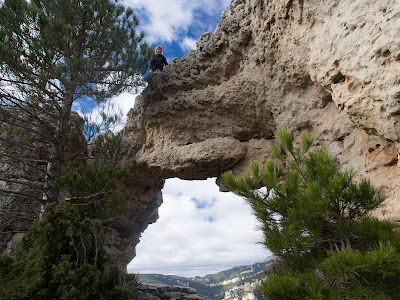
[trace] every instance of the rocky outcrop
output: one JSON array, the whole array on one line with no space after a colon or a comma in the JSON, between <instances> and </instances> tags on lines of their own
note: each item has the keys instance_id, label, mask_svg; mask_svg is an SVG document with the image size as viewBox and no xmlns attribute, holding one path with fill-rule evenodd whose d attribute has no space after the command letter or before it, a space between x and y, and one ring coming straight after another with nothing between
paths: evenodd
<instances>
[{"instance_id":1,"label":"rocky outcrop","mask_svg":"<svg viewBox=\"0 0 400 300\"><path fill-rule=\"evenodd\" d=\"M245 172L251 160L265 161L270 158L268 153L273 141L273 131L287 125L298 135L304 132L314 133L317 146L327 147L343 167L356 170L360 175L369 177L373 184L385 190L388 196L385 207L375 213L381 217L400 222L400 176L399 160L400 138L400 3L396 0L310 0L233 0L230 9L221 15L221 21L214 32L203 34L197 44L197 49L174 61L161 72L154 73L148 87L136 100L134 108L128 113L128 121L123 132L124 153L120 163L128 167L132 175L129 181L121 184L121 190L131 195L129 211L118 219L108 223L108 252L110 260L124 266L135 256L134 249L143 230L157 219L157 210L162 201L161 189L165 178L200 179L217 176L231 168L236 175Z\"/></svg>"},{"instance_id":2,"label":"rocky outcrop","mask_svg":"<svg viewBox=\"0 0 400 300\"><path fill-rule=\"evenodd\" d=\"M174 61L162 72L154 74L148 87L136 101L124 130L126 149L124 164L150 170L163 178L201 179L218 176L229 168L237 174L245 171L251 160L266 161L274 133L277 128L288 126L298 135L306 131L315 135L317 145L327 147L343 167L355 169L360 175L369 177L373 184L384 189L388 196L385 207L376 213L382 217L400 222L399 156L400 140L400 6L397 0L353 1L234 0L230 9L222 14L221 21L214 32L204 34L197 43L197 49Z\"/></svg>"},{"instance_id":3,"label":"rocky outcrop","mask_svg":"<svg viewBox=\"0 0 400 300\"><path fill-rule=\"evenodd\" d=\"M138 299L143 300L200 300L209 300L210 298L198 294L198 292L194 289L189 287L179 286L170 286L162 284L150 283L141 283L136 287L135 291L137 295Z\"/></svg>"},{"instance_id":4,"label":"rocky outcrop","mask_svg":"<svg viewBox=\"0 0 400 300\"><path fill-rule=\"evenodd\" d=\"M120 184L119 191L127 195L128 199L126 212L114 219L104 222L106 238L105 243L106 256L105 256L107 263L118 265L122 269L126 269L127 265L135 255L135 248L139 241L142 232L146 229L148 225L154 222L158 219L158 209L162 202L162 195L161 190L163 187L164 182L162 178L144 168L139 168L135 165L130 165L129 170L132 176L125 182Z\"/></svg>"},{"instance_id":5,"label":"rocky outcrop","mask_svg":"<svg viewBox=\"0 0 400 300\"><path fill-rule=\"evenodd\" d=\"M242 285L234 287L225 292L224 300L234 300L238 299L243 300L256 300L257 298L254 293L254 292L261 282L259 281L251 283L246 283Z\"/></svg>"}]
</instances>

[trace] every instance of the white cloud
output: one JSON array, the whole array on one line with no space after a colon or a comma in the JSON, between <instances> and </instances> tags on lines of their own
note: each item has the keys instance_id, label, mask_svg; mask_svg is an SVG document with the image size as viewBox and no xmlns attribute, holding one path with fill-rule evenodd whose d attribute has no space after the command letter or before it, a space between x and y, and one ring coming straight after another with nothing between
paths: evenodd
<instances>
[{"instance_id":1,"label":"white cloud","mask_svg":"<svg viewBox=\"0 0 400 300\"><path fill-rule=\"evenodd\" d=\"M192 21L193 15L193 11L196 1L177 0L173 1L147 0L125 0L124 3L128 6L136 10L137 13L147 18L148 22L144 23L142 17L142 27L147 35L147 39L149 43L154 43L158 41L172 41L178 35L179 31L185 31Z\"/></svg>"},{"instance_id":2,"label":"white cloud","mask_svg":"<svg viewBox=\"0 0 400 300\"><path fill-rule=\"evenodd\" d=\"M90 120L99 124L101 122L101 118L100 113L104 107L108 107L112 108L109 113L116 112L121 112L122 117L118 124L112 130L116 133L123 129L127 120L127 114L132 107L134 106L135 100L139 93L137 94L125 93L121 93L121 94L100 105L95 105L92 101L84 100L78 100L73 103L72 110L76 112L82 116L82 117L86 115Z\"/></svg>"},{"instance_id":3,"label":"white cloud","mask_svg":"<svg viewBox=\"0 0 400 300\"><path fill-rule=\"evenodd\" d=\"M127 114L131 108L133 108L135 101L135 100L138 95L138 94L123 93L118 96L111 99L112 103L121 110L122 114L122 118L121 120L114 130L114 132L118 132L122 130L124 127L127 120Z\"/></svg>"},{"instance_id":4,"label":"white cloud","mask_svg":"<svg viewBox=\"0 0 400 300\"><path fill-rule=\"evenodd\" d=\"M195 1L191 0L172 0L168 1L154 0L123 0L125 5L134 9L141 19L142 28L146 33L147 41L151 44L159 42L170 42L173 40L179 40L179 35L186 35L188 29L195 20L195 13L198 12L208 15L218 14L229 7L230 0L199 0Z\"/></svg>"},{"instance_id":5,"label":"white cloud","mask_svg":"<svg viewBox=\"0 0 400 300\"><path fill-rule=\"evenodd\" d=\"M180 45L180 46L184 51L188 51L196 49L196 44L197 40L192 38L185 37Z\"/></svg>"},{"instance_id":6,"label":"white cloud","mask_svg":"<svg viewBox=\"0 0 400 300\"><path fill-rule=\"evenodd\" d=\"M72 105L72 111L77 112L79 115L83 116L82 107L82 103L79 101L74 101Z\"/></svg>"},{"instance_id":7,"label":"white cloud","mask_svg":"<svg viewBox=\"0 0 400 300\"><path fill-rule=\"evenodd\" d=\"M249 205L245 204L243 199L232 194L219 192L213 178L203 181L184 181L177 179L167 179L163 193L164 201L159 211L160 219L154 224L150 225L143 235L141 240L136 249L137 255L128 266L128 271L138 273L151 273L174 274L191 277L213 273L237 266L250 264L265 260L270 254L264 247L257 243L262 241L262 233L256 229L257 223L251 212Z\"/></svg>"}]
</instances>

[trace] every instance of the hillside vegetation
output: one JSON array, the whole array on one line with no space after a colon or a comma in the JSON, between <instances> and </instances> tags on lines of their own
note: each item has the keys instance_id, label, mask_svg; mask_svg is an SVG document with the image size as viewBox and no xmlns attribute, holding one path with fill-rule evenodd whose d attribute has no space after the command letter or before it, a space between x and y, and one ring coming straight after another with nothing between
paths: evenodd
<instances>
[{"instance_id":1,"label":"hillside vegetation","mask_svg":"<svg viewBox=\"0 0 400 300\"><path fill-rule=\"evenodd\" d=\"M250 266L241 266L201 277L197 276L193 278L189 278L172 275L150 274L139 274L139 282L147 282L164 284L169 285L175 285L191 287L197 290L199 294L210 297L215 300L228 299L235 297L240 299L246 295L254 292L255 283L259 282L265 275L264 271L266 266L273 262L271 260L261 263L257 263Z\"/></svg>"}]
</instances>

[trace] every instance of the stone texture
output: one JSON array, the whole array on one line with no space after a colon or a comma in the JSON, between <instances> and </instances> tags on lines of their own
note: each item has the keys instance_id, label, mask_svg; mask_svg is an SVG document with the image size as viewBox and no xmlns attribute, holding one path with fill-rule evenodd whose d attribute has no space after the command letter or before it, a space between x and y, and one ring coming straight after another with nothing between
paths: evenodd
<instances>
[{"instance_id":1,"label":"stone texture","mask_svg":"<svg viewBox=\"0 0 400 300\"><path fill-rule=\"evenodd\" d=\"M221 21L214 32L203 34L197 43L197 49L174 61L162 72L154 74L148 87L137 99L134 108L128 113L128 121L124 130L124 139L131 154L125 161L126 165L138 164L155 171L163 178L176 177L187 179L200 179L217 175L230 168L236 175L246 171L251 160L263 162L268 159L274 130L287 125L299 136L303 132L314 133L317 146L327 147L344 168L354 168L359 174L370 178L373 184L385 190L389 196L385 207L375 213L379 216L400 222L399 180L400 114L400 4L394 0L295 1L291 0L236 0L231 2L231 9L221 14ZM216 182L224 189L219 177Z\"/></svg>"},{"instance_id":2,"label":"stone texture","mask_svg":"<svg viewBox=\"0 0 400 300\"><path fill-rule=\"evenodd\" d=\"M127 265L135 255L135 248L140 238L142 232L146 229L148 225L154 222L158 219L158 209L162 202L162 195L161 190L163 187L164 181L159 177L143 168L139 169L131 166L129 171L133 175L125 182L120 184L119 188L120 192L128 195L128 207L125 213L104 223L106 236L105 246L106 254L106 261L111 264L116 264L124 271Z\"/></svg>"},{"instance_id":3,"label":"stone texture","mask_svg":"<svg viewBox=\"0 0 400 300\"><path fill-rule=\"evenodd\" d=\"M189 287L179 286L170 286L162 284L150 283L140 283L135 290L139 299L148 300L170 300L174 299L179 300L206 300L211 299L205 296L199 295L195 289Z\"/></svg>"},{"instance_id":4,"label":"stone texture","mask_svg":"<svg viewBox=\"0 0 400 300\"><path fill-rule=\"evenodd\" d=\"M245 146L236 139L227 137L223 138L212 138L205 141L178 147L172 147L168 149L157 150L149 153L144 149L140 150L136 156L136 162L145 164L150 168L155 170L165 178L171 177L179 175L180 178L187 179L206 179L206 178L219 175L219 173L236 164L239 160L245 156L246 151Z\"/></svg>"}]
</instances>

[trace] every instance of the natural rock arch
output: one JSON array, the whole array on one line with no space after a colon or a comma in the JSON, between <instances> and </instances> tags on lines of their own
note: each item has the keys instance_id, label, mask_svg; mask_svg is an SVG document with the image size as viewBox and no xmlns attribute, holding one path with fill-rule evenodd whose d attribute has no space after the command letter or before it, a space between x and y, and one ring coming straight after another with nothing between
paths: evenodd
<instances>
[{"instance_id":1,"label":"natural rock arch","mask_svg":"<svg viewBox=\"0 0 400 300\"><path fill-rule=\"evenodd\" d=\"M246 169L250 160L266 161L275 129L287 125L296 133L311 132L315 135L317 144L327 147L343 167L356 169L360 174L369 177L374 184L385 189L389 197L384 208L376 213L397 221L400 215L399 195L400 169L398 164L400 129L400 88L398 80L400 73L400 45L399 41L400 5L396 0L361 1L334 1L234 0L230 9L221 15L221 20L214 33L206 33L199 39L196 50L173 62L162 72L153 75L148 88L136 99L135 106L129 113L123 136L125 151L122 163L141 175L131 180L137 184L138 195L131 206L142 218L132 216L127 224L122 222L117 234L129 227L130 233L121 239L128 248L113 243L115 249L120 249L118 260L122 265L131 259L140 232L156 218L157 205L161 200L159 192L164 178L203 179L232 168L237 175Z\"/></svg>"}]
</instances>

